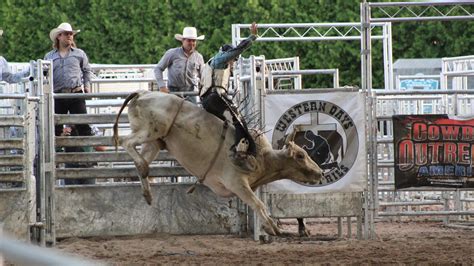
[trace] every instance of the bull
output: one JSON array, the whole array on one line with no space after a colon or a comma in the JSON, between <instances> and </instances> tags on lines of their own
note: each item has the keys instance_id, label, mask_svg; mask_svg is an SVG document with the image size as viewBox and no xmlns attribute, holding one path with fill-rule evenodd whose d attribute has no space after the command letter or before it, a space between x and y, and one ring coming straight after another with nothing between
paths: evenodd
<instances>
[{"instance_id":1,"label":"bull","mask_svg":"<svg viewBox=\"0 0 474 266\"><path fill-rule=\"evenodd\" d=\"M230 149L234 142L235 128L196 105L174 95L158 92L141 91L130 94L125 100L118 114L114 126L114 137L116 150L119 144L129 153L133 160L137 169L146 202L151 205L152 200L148 178L149 170L149 165L156 157L161 149L165 149L191 174L195 176L205 185L218 195L224 197L236 196L253 209L261 220L263 229L270 235L278 235L282 232L270 216L263 202L252 192L262 185L281 179L289 179L310 184L315 184L319 182L322 176L322 171L306 152L289 139L285 142L285 146L280 150L274 150L264 135L252 130L252 134L257 145L257 154L251 162L254 166L252 171L246 171L233 164L230 159L231 153ZM118 119L126 106L128 106L128 114L131 131L129 135L119 138L118 133ZM141 154L136 149L136 145L142 145Z\"/></svg>"}]
</instances>

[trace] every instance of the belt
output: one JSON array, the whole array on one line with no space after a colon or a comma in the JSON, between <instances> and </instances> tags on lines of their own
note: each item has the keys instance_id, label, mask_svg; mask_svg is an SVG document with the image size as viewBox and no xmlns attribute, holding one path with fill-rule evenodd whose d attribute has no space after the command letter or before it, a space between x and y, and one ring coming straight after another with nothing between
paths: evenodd
<instances>
[{"instance_id":1,"label":"belt","mask_svg":"<svg viewBox=\"0 0 474 266\"><path fill-rule=\"evenodd\" d=\"M191 92L193 91L193 87L192 86L190 87L182 87L168 86L168 87L171 93L172 92Z\"/></svg>"},{"instance_id":2,"label":"belt","mask_svg":"<svg viewBox=\"0 0 474 266\"><path fill-rule=\"evenodd\" d=\"M83 92L83 91L82 87L78 87L74 88L71 88L61 89L60 93L72 93Z\"/></svg>"}]
</instances>

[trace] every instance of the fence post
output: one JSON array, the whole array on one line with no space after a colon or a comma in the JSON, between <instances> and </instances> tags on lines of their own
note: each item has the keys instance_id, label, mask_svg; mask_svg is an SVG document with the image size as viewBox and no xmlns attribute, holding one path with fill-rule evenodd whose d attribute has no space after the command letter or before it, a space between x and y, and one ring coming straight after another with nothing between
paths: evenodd
<instances>
[{"instance_id":1,"label":"fence post","mask_svg":"<svg viewBox=\"0 0 474 266\"><path fill-rule=\"evenodd\" d=\"M32 101L29 96L32 93L31 90L26 92L25 99L25 113L24 132L25 136L24 163L24 177L26 190L28 201L27 209L28 217L29 224L35 224L36 219L37 209L36 178L34 169L35 167L34 163L37 149L36 142L36 130L37 126L36 122L37 120L36 111L35 106L36 108L37 103ZM32 240L30 235L29 241ZM35 243L36 241L39 239L35 239Z\"/></svg>"},{"instance_id":2,"label":"fence post","mask_svg":"<svg viewBox=\"0 0 474 266\"><path fill-rule=\"evenodd\" d=\"M39 60L38 67L40 78L38 84L38 88L40 100L39 111L40 149L40 160L39 167L41 167L40 172L40 221L44 226L41 232L41 245L45 245L54 246L56 238L54 225L55 211L54 197L55 179L55 150L54 117L54 100L52 82L53 84L53 67L51 61L47 61ZM43 65L48 66L49 70L47 76L43 73ZM43 75L47 77L45 81Z\"/></svg>"},{"instance_id":3,"label":"fence post","mask_svg":"<svg viewBox=\"0 0 474 266\"><path fill-rule=\"evenodd\" d=\"M0 240L3 236L3 224L4 223L0 222ZM0 266L3 266L4 265L4 261L2 253L0 251Z\"/></svg>"}]
</instances>

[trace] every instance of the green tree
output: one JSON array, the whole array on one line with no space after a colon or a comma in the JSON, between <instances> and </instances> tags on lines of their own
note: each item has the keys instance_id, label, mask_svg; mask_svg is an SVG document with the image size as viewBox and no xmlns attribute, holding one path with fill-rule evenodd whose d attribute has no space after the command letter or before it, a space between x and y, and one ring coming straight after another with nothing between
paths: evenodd
<instances>
[{"instance_id":1,"label":"green tree","mask_svg":"<svg viewBox=\"0 0 474 266\"><path fill-rule=\"evenodd\" d=\"M222 44L231 42L231 25L239 23L249 24L253 21L260 23L305 23L328 22L360 22L360 0L319 0L315 1L297 0L217 0L213 1L195 0L80 0L0 0L0 28L4 29L1 52L11 62L21 62L41 58L51 49L50 30L65 21L82 30L76 37L77 46L84 49L93 63L128 64L155 64L167 49L181 45L174 38L174 33L180 33L185 26L194 26L198 28L198 33L206 35L206 39L198 44L198 48L206 60L212 56ZM472 21L454 21L450 22L414 22L393 24L393 58L437 58L472 54L474 46L473 39L474 29ZM336 68L340 69L341 85L360 85L360 41L334 41L332 42L284 42L270 43L258 42L242 55L247 56L252 54L263 55L268 59L299 56L302 69L321 68ZM383 70L381 41L373 41L373 55L374 87L383 87ZM305 87L330 86L332 82L331 76L325 77L303 77Z\"/></svg>"}]
</instances>

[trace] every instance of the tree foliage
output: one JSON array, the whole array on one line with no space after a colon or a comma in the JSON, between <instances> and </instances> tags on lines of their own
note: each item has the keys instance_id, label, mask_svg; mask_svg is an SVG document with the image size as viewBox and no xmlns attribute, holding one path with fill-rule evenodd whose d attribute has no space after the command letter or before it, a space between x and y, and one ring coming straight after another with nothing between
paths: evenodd
<instances>
[{"instance_id":1,"label":"tree foliage","mask_svg":"<svg viewBox=\"0 0 474 266\"><path fill-rule=\"evenodd\" d=\"M4 31L1 52L9 61L20 62L41 58L51 49L49 31L65 20L82 31L76 37L76 42L80 48L84 49L93 63L129 64L155 64L167 49L181 45L174 38L174 33L180 33L185 26L194 26L198 28L198 34L206 34L206 39L198 44L198 49L206 60L212 56L222 44L231 42L231 25L241 23L302 23L325 22L360 22L360 3L355 0L320 0L316 1L294 0L216 0L212 1L198 0L80 0L0 0L0 26ZM433 58L468 55L474 50L473 36L474 32L473 22L463 21L454 22L419 22L393 24L393 58ZM267 59L300 56L301 69L324 68L336 68L340 70L341 84L360 85L360 41L333 41L331 42L297 42L257 43L243 55L265 55ZM378 41L373 41L374 87L383 86L382 44ZM330 85L331 77L319 78L304 78L306 87Z\"/></svg>"}]
</instances>

